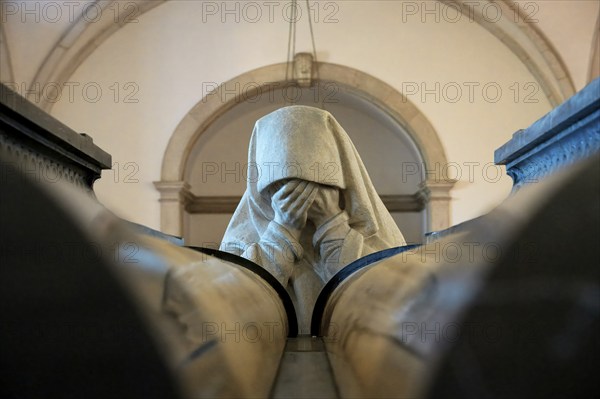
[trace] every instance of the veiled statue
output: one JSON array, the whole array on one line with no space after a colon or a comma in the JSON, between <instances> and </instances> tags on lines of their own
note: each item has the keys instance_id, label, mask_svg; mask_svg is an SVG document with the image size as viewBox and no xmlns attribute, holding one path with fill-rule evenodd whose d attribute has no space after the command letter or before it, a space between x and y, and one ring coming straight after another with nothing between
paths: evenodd
<instances>
[{"instance_id":1,"label":"veiled statue","mask_svg":"<svg viewBox=\"0 0 600 399\"><path fill-rule=\"evenodd\" d=\"M263 117L256 122L249 144L247 188L228 226L220 248L251 260L266 269L286 287L295 304L301 332L308 332L312 308L321 289L328 280L349 263L374 252L393 247L405 245L405 240L374 188L363 162L346 132L329 112L313 107L293 105L279 109Z\"/></svg>"}]
</instances>

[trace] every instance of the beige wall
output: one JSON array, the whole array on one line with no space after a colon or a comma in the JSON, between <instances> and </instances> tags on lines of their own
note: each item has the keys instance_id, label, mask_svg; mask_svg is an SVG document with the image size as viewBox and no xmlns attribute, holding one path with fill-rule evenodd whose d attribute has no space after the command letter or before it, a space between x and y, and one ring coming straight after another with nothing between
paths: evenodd
<instances>
[{"instance_id":1,"label":"beige wall","mask_svg":"<svg viewBox=\"0 0 600 399\"><path fill-rule=\"evenodd\" d=\"M115 170L105 172L95 187L100 200L121 216L158 229L160 224L158 194L151 183L160 179L161 161L169 139L182 117L206 94L208 88L256 68L286 60L288 26L277 7L270 22L267 8L261 7L262 17L255 23L250 8L235 15L208 14L201 1L169 1L139 16L136 23L127 23L104 41L80 64L68 81L78 84L71 99L65 93L52 109L52 114L75 129L90 134L96 143L113 155ZM407 15L406 2L381 1L319 2L319 18L314 25L319 60L348 66L367 73L387 83L406 95L430 121L438 133L450 164L438 166L437 174L453 173L460 179L453 192L452 221L458 223L486 212L504 199L510 190L511 180L491 164L494 150L509 139L516 130L526 127L552 108L536 78L517 55L488 30L465 17L449 22L442 16L427 16L420 9L416 15ZM5 28L16 81L27 82L43 59L39 55L46 44L56 39L60 24L23 24L8 18ZM574 32L584 38L591 33L588 19L597 6L584 1L577 3L577 13L565 13L560 4L560 20L549 4L540 6L538 28L561 32L566 28L581 26L581 31ZM584 65L588 67L591 42L578 44L577 51L567 49L567 35L547 34L557 49L566 53L566 64L578 89L584 85ZM296 52L311 50L305 14L298 23ZM49 26L55 28L52 34L45 31ZM103 93L95 99L98 87Z\"/></svg>"}]
</instances>

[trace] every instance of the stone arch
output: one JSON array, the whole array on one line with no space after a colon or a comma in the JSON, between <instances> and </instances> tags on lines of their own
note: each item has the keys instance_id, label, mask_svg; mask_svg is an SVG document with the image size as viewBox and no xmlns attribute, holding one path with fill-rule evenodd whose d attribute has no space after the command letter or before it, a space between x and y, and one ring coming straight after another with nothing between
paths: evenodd
<instances>
[{"instance_id":1,"label":"stone arch","mask_svg":"<svg viewBox=\"0 0 600 399\"><path fill-rule=\"evenodd\" d=\"M14 82L14 78L12 68L11 59L9 51L8 46L6 35L4 31L5 29L3 25L0 25L0 81L4 83L5 82Z\"/></svg>"},{"instance_id":2,"label":"stone arch","mask_svg":"<svg viewBox=\"0 0 600 399\"><path fill-rule=\"evenodd\" d=\"M130 23L137 23L137 18L156 7L165 3L165 0L133 0L120 3L120 0L110 0L99 4L92 2L83 7L91 7L91 12L97 12L98 18L86 17L83 12L79 13L77 18L68 26L57 43L51 49L36 72L32 82L30 82L30 89L34 87L34 83L39 83L42 88L51 82L56 84L51 86L62 87L76 71L99 46L113 34ZM55 98L55 94L52 90L50 96L41 96L41 100L38 105L49 114L55 102L47 100ZM28 98L32 98L37 94L31 93Z\"/></svg>"},{"instance_id":3,"label":"stone arch","mask_svg":"<svg viewBox=\"0 0 600 399\"><path fill-rule=\"evenodd\" d=\"M493 35L506 46L517 56L539 83L543 92L553 107L557 106L570 97L575 94L575 88L567 68L559 54L542 32L536 25L538 21L535 17L537 7L536 3L526 4L534 8L525 10L509 0L490 1L481 4L467 0L437 0L444 5L453 8L462 14L466 19L474 21ZM485 10L489 5L496 9L497 18L486 16Z\"/></svg>"},{"instance_id":4,"label":"stone arch","mask_svg":"<svg viewBox=\"0 0 600 399\"><path fill-rule=\"evenodd\" d=\"M189 185L185 180L185 168L192 149L198 139L214 121L240 102L260 93L272 90L294 82L286 77L286 63L280 63L259 68L240 75L222 84L215 90L204 97L185 115L171 136L163 158L160 181L154 183L160 193L161 213L161 231L171 234L181 235L185 205L192 198ZM319 81L332 82L357 95L367 99L385 112L407 131L416 145L426 167L431 169L436 165L445 165L447 160L442 144L433 126L414 104L394 88L384 82L361 71L341 65L326 63L319 63L314 67L318 69ZM450 226L450 199L449 192L456 181L441 181L425 180L421 191L427 204L428 226L429 230L439 230ZM236 95L229 95L232 87L236 88Z\"/></svg>"}]
</instances>

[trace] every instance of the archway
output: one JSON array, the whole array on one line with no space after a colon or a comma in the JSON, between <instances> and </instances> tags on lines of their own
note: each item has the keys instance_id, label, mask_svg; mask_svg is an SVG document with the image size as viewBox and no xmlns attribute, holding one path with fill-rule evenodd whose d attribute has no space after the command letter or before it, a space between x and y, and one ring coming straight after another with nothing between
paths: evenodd
<instances>
[{"instance_id":1,"label":"archway","mask_svg":"<svg viewBox=\"0 0 600 399\"><path fill-rule=\"evenodd\" d=\"M161 213L161 229L169 234L184 235L184 211L200 206L217 207L232 207L226 200L221 199L221 205L217 202L199 204L198 199L190 190L186 168L193 149L200 138L216 120L226 114L236 105L281 88L296 82L286 77L286 63L281 63L263 67L246 73L222 84L196 104L181 121L171 137L163 159L161 180L154 183L160 193ZM434 170L447 163L446 156L438 136L433 127L422 113L403 95L387 84L361 71L340 65L319 62L318 67L319 84L323 85L331 84L349 94L361 98L386 114L406 132L413 142L419 154L422 164L417 166L418 172L423 178L419 190L410 196L392 198L387 202L401 210L417 207L420 202L426 208L425 231L439 230L449 226L450 220L449 204L450 200L449 192L455 181L441 179L437 176L426 175L425 170Z\"/></svg>"}]
</instances>

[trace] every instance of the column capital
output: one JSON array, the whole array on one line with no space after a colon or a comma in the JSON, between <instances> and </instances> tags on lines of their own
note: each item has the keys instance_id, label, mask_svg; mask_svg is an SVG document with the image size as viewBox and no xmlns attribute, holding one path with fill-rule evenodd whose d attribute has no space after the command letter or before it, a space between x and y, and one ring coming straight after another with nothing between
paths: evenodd
<instances>
[{"instance_id":1,"label":"column capital","mask_svg":"<svg viewBox=\"0 0 600 399\"><path fill-rule=\"evenodd\" d=\"M161 210L161 231L173 235L183 237L183 215L186 204L192 201L193 195L190 190L190 185L184 181L157 181L153 183L160 195L159 199Z\"/></svg>"},{"instance_id":2,"label":"column capital","mask_svg":"<svg viewBox=\"0 0 600 399\"><path fill-rule=\"evenodd\" d=\"M453 179L445 179L443 180L426 180L420 183L418 193L427 204L428 231L436 231L445 229L449 227L451 222L450 202L452 198L449 191L453 188L457 181Z\"/></svg>"},{"instance_id":3,"label":"column capital","mask_svg":"<svg viewBox=\"0 0 600 399\"><path fill-rule=\"evenodd\" d=\"M189 201L193 196L190 190L191 186L187 182L183 181L156 181L152 183L160 194L159 202L178 201L183 204Z\"/></svg>"},{"instance_id":4,"label":"column capital","mask_svg":"<svg viewBox=\"0 0 600 399\"><path fill-rule=\"evenodd\" d=\"M428 200L431 199L442 199L451 200L450 191L458 181L454 179L448 179L446 180L425 180L419 184L419 194L423 196Z\"/></svg>"}]
</instances>

